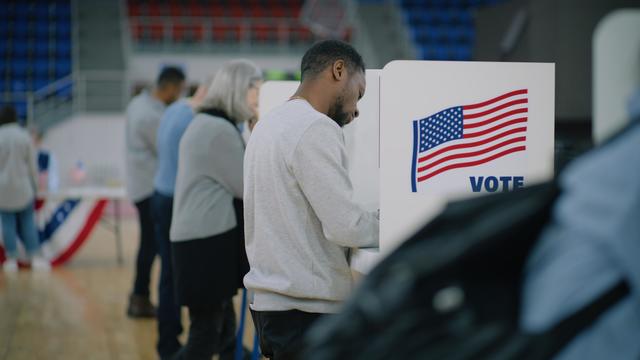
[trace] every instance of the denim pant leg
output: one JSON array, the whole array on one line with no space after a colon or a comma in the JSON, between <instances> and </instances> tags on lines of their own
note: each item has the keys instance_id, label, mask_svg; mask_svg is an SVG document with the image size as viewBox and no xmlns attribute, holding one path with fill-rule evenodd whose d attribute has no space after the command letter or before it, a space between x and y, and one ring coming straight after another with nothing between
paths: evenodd
<instances>
[{"instance_id":1,"label":"denim pant leg","mask_svg":"<svg viewBox=\"0 0 640 360\"><path fill-rule=\"evenodd\" d=\"M138 214L140 229L140 237L139 248L137 254L133 294L144 296L149 296L149 289L152 265L157 253L154 231L154 226L151 215L151 196L135 204Z\"/></svg>"},{"instance_id":2,"label":"denim pant leg","mask_svg":"<svg viewBox=\"0 0 640 360\"><path fill-rule=\"evenodd\" d=\"M17 246L16 218L16 213L12 212L4 211L0 211L0 219L2 223L2 227L3 241L6 254L8 258L12 259L16 259L18 255Z\"/></svg>"},{"instance_id":3,"label":"denim pant leg","mask_svg":"<svg viewBox=\"0 0 640 360\"><path fill-rule=\"evenodd\" d=\"M158 288L159 299L157 316L158 322L158 330L159 336L157 346L158 353L162 357L170 355L178 351L181 346L178 340L178 336L182 333L182 329L180 315L180 308L175 301L170 239L169 234L172 212L172 198L156 193L152 199L152 212L155 228L156 247L161 259L161 270Z\"/></svg>"},{"instance_id":4,"label":"denim pant leg","mask_svg":"<svg viewBox=\"0 0 640 360\"><path fill-rule=\"evenodd\" d=\"M35 213L33 204L29 204L26 208L17 214L19 225L20 236L25 246L27 253L32 256L38 253L40 249L40 244L37 227L35 221Z\"/></svg>"}]
</instances>

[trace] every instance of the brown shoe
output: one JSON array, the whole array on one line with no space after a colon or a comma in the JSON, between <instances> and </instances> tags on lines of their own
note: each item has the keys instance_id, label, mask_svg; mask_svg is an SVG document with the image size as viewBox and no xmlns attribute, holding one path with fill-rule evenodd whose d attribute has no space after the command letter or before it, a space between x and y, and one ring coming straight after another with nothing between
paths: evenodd
<instances>
[{"instance_id":1,"label":"brown shoe","mask_svg":"<svg viewBox=\"0 0 640 360\"><path fill-rule=\"evenodd\" d=\"M127 315L132 318L154 318L156 315L156 309L151 303L148 297L149 296L145 296L132 294L129 299L129 303L127 311Z\"/></svg>"}]
</instances>

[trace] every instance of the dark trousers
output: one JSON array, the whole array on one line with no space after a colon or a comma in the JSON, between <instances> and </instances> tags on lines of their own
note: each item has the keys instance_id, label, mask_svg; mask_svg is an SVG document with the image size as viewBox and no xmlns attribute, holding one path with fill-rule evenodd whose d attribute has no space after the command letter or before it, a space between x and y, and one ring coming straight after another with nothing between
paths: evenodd
<instances>
[{"instance_id":1,"label":"dark trousers","mask_svg":"<svg viewBox=\"0 0 640 360\"><path fill-rule=\"evenodd\" d=\"M251 313L259 337L260 347L263 356L273 360L289 360L298 359L303 348L303 337L306 332L316 320L322 316L322 314L312 313L308 313L296 310L282 311L253 311L252 309Z\"/></svg>"},{"instance_id":2,"label":"dark trousers","mask_svg":"<svg viewBox=\"0 0 640 360\"><path fill-rule=\"evenodd\" d=\"M191 322L189 331L188 342L182 349L176 359L187 360L210 360L215 353L220 354L220 360L230 360L234 359L235 344L235 314L231 299L215 304L206 304L192 305L188 306L190 321Z\"/></svg>"},{"instance_id":3,"label":"dark trousers","mask_svg":"<svg viewBox=\"0 0 640 360\"><path fill-rule=\"evenodd\" d=\"M159 297L157 314L158 332L159 336L157 346L158 353L162 358L176 353L181 347L178 337L182 332L180 313L180 309L175 300L171 253L171 246L169 235L172 213L173 198L162 195L156 192L153 196L152 201L152 212L155 228L156 247L161 259L161 269L158 290Z\"/></svg>"},{"instance_id":4,"label":"dark trousers","mask_svg":"<svg viewBox=\"0 0 640 360\"><path fill-rule=\"evenodd\" d=\"M156 253L155 237L154 232L154 226L151 214L151 196L141 201L135 203L138 213L140 232L140 239L136 262L136 269L133 293L136 295L149 296L150 276L151 270Z\"/></svg>"}]
</instances>

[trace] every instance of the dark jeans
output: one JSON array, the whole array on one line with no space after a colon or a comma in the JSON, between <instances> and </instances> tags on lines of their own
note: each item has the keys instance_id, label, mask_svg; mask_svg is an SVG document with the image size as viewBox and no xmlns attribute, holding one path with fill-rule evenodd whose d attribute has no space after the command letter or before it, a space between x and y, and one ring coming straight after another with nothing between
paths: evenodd
<instances>
[{"instance_id":1,"label":"dark jeans","mask_svg":"<svg viewBox=\"0 0 640 360\"><path fill-rule=\"evenodd\" d=\"M133 293L136 295L149 296L150 276L152 266L156 253L155 237L154 232L154 227L151 215L151 196L139 202L135 203L138 213L140 229L140 240L136 263L136 269Z\"/></svg>"},{"instance_id":2,"label":"dark jeans","mask_svg":"<svg viewBox=\"0 0 640 360\"><path fill-rule=\"evenodd\" d=\"M253 311L252 309L251 313L259 337L260 347L263 356L273 360L289 360L298 359L303 346L303 338L305 333L315 321L324 314L308 313L296 310L282 311Z\"/></svg>"},{"instance_id":3,"label":"dark jeans","mask_svg":"<svg viewBox=\"0 0 640 360\"><path fill-rule=\"evenodd\" d=\"M215 304L192 305L188 306L190 320L191 322L189 332L188 341L175 359L192 360L210 360L214 354L220 353L220 360L230 360L234 359L235 346L235 314L231 299Z\"/></svg>"},{"instance_id":4,"label":"dark jeans","mask_svg":"<svg viewBox=\"0 0 640 360\"><path fill-rule=\"evenodd\" d=\"M169 236L172 214L172 210L173 198L162 195L156 192L152 198L152 212L155 228L156 247L161 259L161 269L158 290L159 297L157 314L158 330L159 337L158 338L157 349L158 353L162 358L176 353L181 347L178 337L182 332L180 313L180 308L175 301L174 288L171 253L171 245Z\"/></svg>"}]
</instances>

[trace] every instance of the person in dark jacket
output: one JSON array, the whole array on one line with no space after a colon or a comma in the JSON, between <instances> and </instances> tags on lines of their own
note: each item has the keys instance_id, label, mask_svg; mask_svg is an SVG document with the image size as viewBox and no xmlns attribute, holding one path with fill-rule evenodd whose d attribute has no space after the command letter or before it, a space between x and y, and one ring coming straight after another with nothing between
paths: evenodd
<instances>
[{"instance_id":1,"label":"person in dark jacket","mask_svg":"<svg viewBox=\"0 0 640 360\"><path fill-rule=\"evenodd\" d=\"M180 142L176 185L170 234L174 264L174 277L178 304L188 307L191 323L187 343L178 354L178 359L210 359L214 353L220 353L222 360L233 358L235 338L235 316L231 299L242 286L242 278L248 269L244 245L242 210L244 142L237 125L243 123L256 116L259 88L262 82L261 72L255 64L245 60L237 60L226 64L218 71L197 114L189 125Z\"/></svg>"}]
</instances>

